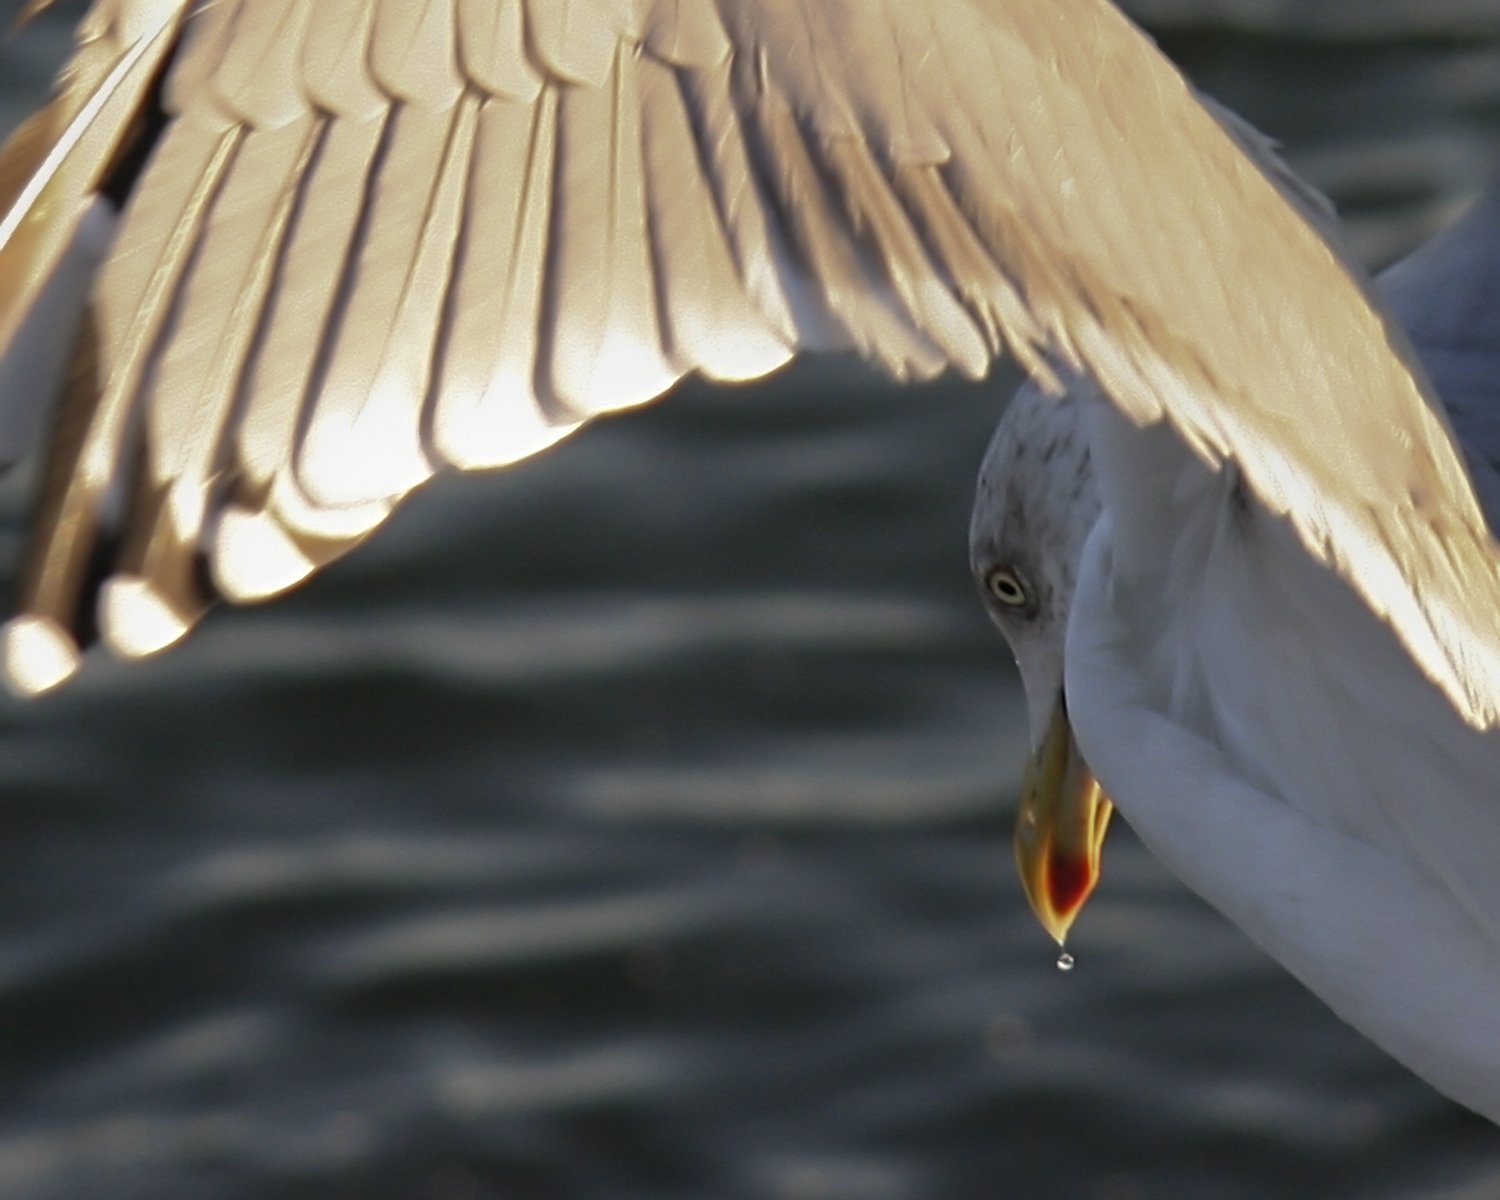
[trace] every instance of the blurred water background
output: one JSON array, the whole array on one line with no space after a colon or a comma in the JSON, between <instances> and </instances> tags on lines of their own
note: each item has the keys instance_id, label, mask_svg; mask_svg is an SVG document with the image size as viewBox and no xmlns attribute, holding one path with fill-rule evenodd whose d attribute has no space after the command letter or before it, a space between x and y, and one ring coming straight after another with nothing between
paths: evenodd
<instances>
[{"instance_id":1,"label":"blurred water background","mask_svg":"<svg viewBox=\"0 0 1500 1200\"><path fill-rule=\"evenodd\" d=\"M64 694L30 705L0 701L0 1197L17 1200L1123 1200L1500 1197L1500 1133L1437 1096L1346 1029L1147 857L1122 826L1112 833L1105 883L1076 933L1077 970L1061 975L1014 882L1008 840L1024 745L1020 690L966 578L965 530L971 478L1010 381L892 390L851 362L801 367L764 386L718 392L690 385L652 411L601 425L515 472L434 484L366 548L285 602L215 617L186 645L157 662L123 668L100 657ZM1282 140L1293 163L1334 195L1369 261L1383 263L1442 222L1486 175L1500 146L1500 5L1494 0L1140 0L1128 6L1198 82ZM66 2L0 50L5 127L43 93L82 5ZM18 525L12 496L3 530L10 562Z\"/></svg>"}]
</instances>

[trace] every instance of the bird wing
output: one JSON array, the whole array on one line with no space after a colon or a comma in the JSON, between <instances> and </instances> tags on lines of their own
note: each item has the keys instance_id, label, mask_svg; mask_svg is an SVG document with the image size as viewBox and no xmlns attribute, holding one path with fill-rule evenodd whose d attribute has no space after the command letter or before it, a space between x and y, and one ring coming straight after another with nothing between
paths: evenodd
<instances>
[{"instance_id":1,"label":"bird wing","mask_svg":"<svg viewBox=\"0 0 1500 1200\"><path fill-rule=\"evenodd\" d=\"M650 400L691 370L722 379L755 378L799 350L852 348L900 379L955 368L977 378L1004 347L1044 379L1063 369L1089 371L1136 425L1164 420L1206 461L1234 463L1255 493L1291 519L1310 552L1348 578L1470 722L1500 719L1500 580L1485 525L1418 367L1361 276L1296 206L1256 145L1209 113L1163 56L1105 0L97 0L80 59L102 38L117 67L164 27L178 39L164 81L142 99L160 132L141 164L96 160L104 183L130 194L113 248L92 292L48 461L16 618L5 628L4 667L23 690L49 685L73 669L94 562L105 564L98 618L107 642L132 655L171 643L217 593L237 599L273 594L356 543L439 466L501 466L548 444L593 415Z\"/></svg>"},{"instance_id":2,"label":"bird wing","mask_svg":"<svg viewBox=\"0 0 1500 1200\"><path fill-rule=\"evenodd\" d=\"M1379 276L1379 290L1407 333L1447 413L1492 529L1500 529L1500 183L1494 184L1475 201L1463 217Z\"/></svg>"}]
</instances>

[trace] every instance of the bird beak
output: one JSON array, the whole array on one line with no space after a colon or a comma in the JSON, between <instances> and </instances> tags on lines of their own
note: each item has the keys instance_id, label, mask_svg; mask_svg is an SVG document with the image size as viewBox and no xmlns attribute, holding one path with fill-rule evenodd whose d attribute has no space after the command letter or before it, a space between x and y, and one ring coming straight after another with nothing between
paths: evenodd
<instances>
[{"instance_id":1,"label":"bird beak","mask_svg":"<svg viewBox=\"0 0 1500 1200\"><path fill-rule=\"evenodd\" d=\"M1035 916L1060 946L1099 879L1102 845L1113 807L1079 754L1069 723L1064 699L1060 696L1042 746L1031 755L1025 775L1014 848L1022 884Z\"/></svg>"}]
</instances>

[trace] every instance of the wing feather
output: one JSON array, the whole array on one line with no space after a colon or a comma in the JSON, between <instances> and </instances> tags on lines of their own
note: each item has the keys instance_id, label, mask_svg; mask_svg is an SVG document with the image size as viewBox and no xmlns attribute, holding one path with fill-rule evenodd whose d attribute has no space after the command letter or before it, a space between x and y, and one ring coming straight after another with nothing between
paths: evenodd
<instances>
[{"instance_id":1,"label":"wing feather","mask_svg":"<svg viewBox=\"0 0 1500 1200\"><path fill-rule=\"evenodd\" d=\"M0 356L8 352L21 325L70 247L104 173L132 135L165 55L170 51L183 5L157 6L156 22L144 28L134 40L126 40L97 14L77 54L65 70L55 100L29 121L0 155Z\"/></svg>"},{"instance_id":2,"label":"wing feather","mask_svg":"<svg viewBox=\"0 0 1500 1200\"><path fill-rule=\"evenodd\" d=\"M678 379L682 371L668 360L662 342L652 266L643 232L647 229L636 59L622 50L604 87L564 89L559 102L558 161L553 203L543 370L562 403L580 418L653 399Z\"/></svg>"},{"instance_id":3,"label":"wing feather","mask_svg":"<svg viewBox=\"0 0 1500 1200\"><path fill-rule=\"evenodd\" d=\"M446 109L457 101L463 89L458 57L455 0L382 0L374 22L370 61L377 81L390 96L414 106Z\"/></svg>"},{"instance_id":4,"label":"wing feather","mask_svg":"<svg viewBox=\"0 0 1500 1200\"><path fill-rule=\"evenodd\" d=\"M395 111L356 240L358 247L345 303L337 318L329 361L317 380L308 429L295 461L298 480L307 497L324 508L347 507L398 497L429 477L433 468L422 445L421 417L449 285L477 119L477 101L471 95L449 111L405 105Z\"/></svg>"},{"instance_id":5,"label":"wing feather","mask_svg":"<svg viewBox=\"0 0 1500 1200\"><path fill-rule=\"evenodd\" d=\"M140 391L149 381L152 353L173 305L206 211L240 140L238 134L181 120L168 132L148 173L158 180L138 193L128 220L157 233L129 249L118 250L102 269L99 287L87 314L78 359L93 370L75 372L44 471L43 487L31 525L37 548L24 567L17 607L22 616L7 623L1 653L15 685L25 693L52 685L57 678L24 676L25 665L60 658L56 653L39 654L34 645L58 646L77 638L89 562L113 508L129 485L130 457L126 447L138 422ZM67 667L65 655L56 670Z\"/></svg>"},{"instance_id":6,"label":"wing feather","mask_svg":"<svg viewBox=\"0 0 1500 1200\"><path fill-rule=\"evenodd\" d=\"M190 112L201 122L213 121L232 122L233 114L223 107L216 88L216 78L228 55L233 38L254 32L253 18L242 31L239 24L247 0L227 0L205 5L194 5L189 2L192 12L184 27L180 43L175 49L163 91L162 104L170 114L177 115Z\"/></svg>"},{"instance_id":7,"label":"wing feather","mask_svg":"<svg viewBox=\"0 0 1500 1200\"><path fill-rule=\"evenodd\" d=\"M312 163L300 182L292 234L277 272L269 314L245 380L245 414L236 431L235 460L237 501L264 497L275 475L291 460L291 448L304 423L303 412L328 336L327 329L352 266L364 193L383 145L386 123L384 118L367 121L333 121L323 127Z\"/></svg>"},{"instance_id":8,"label":"wing feather","mask_svg":"<svg viewBox=\"0 0 1500 1200\"><path fill-rule=\"evenodd\" d=\"M709 69L684 73L678 78L695 125L707 180L713 191L721 225L725 229L738 269L754 302L778 335L791 344L822 349L843 349L849 345L792 249L784 221L756 171L734 93L735 61L728 60Z\"/></svg>"},{"instance_id":9,"label":"wing feather","mask_svg":"<svg viewBox=\"0 0 1500 1200\"><path fill-rule=\"evenodd\" d=\"M444 349L431 434L436 451L447 461L463 468L503 466L552 444L579 425L577 418L564 413L538 379L543 285L547 269L556 161L558 91L549 85L531 105L500 98L487 103L481 113L464 233L462 261L453 296L448 340Z\"/></svg>"},{"instance_id":10,"label":"wing feather","mask_svg":"<svg viewBox=\"0 0 1500 1200\"><path fill-rule=\"evenodd\" d=\"M144 412L145 454L117 570L101 597L100 632L115 651L132 656L155 652L184 634L211 601L199 563L208 546L205 526L223 492L223 478L243 375L263 318L277 262L290 226L300 180L318 143L321 122L306 113L299 122L247 135L215 201L174 310L174 328L162 353L154 386L155 402ZM225 295L234 299L228 306L217 302Z\"/></svg>"},{"instance_id":11,"label":"wing feather","mask_svg":"<svg viewBox=\"0 0 1500 1200\"><path fill-rule=\"evenodd\" d=\"M936 369L951 365L974 380L984 377L994 353L946 279L939 275L907 213L863 140L844 138L832 141L824 151L830 172L842 183L848 217L858 227L864 227L877 248L875 252L886 265L888 284L904 307L907 320L939 349L942 359Z\"/></svg>"},{"instance_id":12,"label":"wing feather","mask_svg":"<svg viewBox=\"0 0 1500 1200\"><path fill-rule=\"evenodd\" d=\"M640 65L647 199L653 256L667 341L674 363L696 367L711 378L735 380L757 378L783 365L794 353L788 340L779 335L751 300L730 249L674 72L646 59Z\"/></svg>"},{"instance_id":13,"label":"wing feather","mask_svg":"<svg viewBox=\"0 0 1500 1200\"><path fill-rule=\"evenodd\" d=\"M234 432L231 497L212 550L213 576L218 587L233 599L253 599L276 593L303 579L317 564L311 555L291 549L303 536L342 543L361 537L389 514L389 504L380 503L337 514L338 527L306 500L295 481L292 464L308 419L307 410L358 251L361 202L378 167L387 128L384 117L363 121L333 120L323 128L310 166L300 181L292 228L276 270L269 307L242 384L243 413Z\"/></svg>"},{"instance_id":14,"label":"wing feather","mask_svg":"<svg viewBox=\"0 0 1500 1200\"><path fill-rule=\"evenodd\" d=\"M865 198L850 192L851 179L836 180L845 188L842 196L833 193L834 182L821 171L815 153L785 96L765 89L753 103L752 127L756 136L754 153L761 159L760 172L772 179L778 204L785 217L796 254L808 272L812 285L842 333L842 339L898 379L931 378L946 365L939 348L916 326L893 292L881 260L868 254L869 238L851 239L845 205L857 212Z\"/></svg>"},{"instance_id":15,"label":"wing feather","mask_svg":"<svg viewBox=\"0 0 1500 1200\"><path fill-rule=\"evenodd\" d=\"M631 0L525 0L525 21L528 44L542 69L560 80L597 89L605 87L613 72L618 46L623 38L635 32Z\"/></svg>"},{"instance_id":16,"label":"wing feather","mask_svg":"<svg viewBox=\"0 0 1500 1200\"><path fill-rule=\"evenodd\" d=\"M300 59L308 28L314 13L314 0L258 0L253 11L243 11L222 46L222 57L213 73L212 85L219 102L237 121L252 127L274 127L297 121L307 115L307 102L301 88L302 71Z\"/></svg>"},{"instance_id":17,"label":"wing feather","mask_svg":"<svg viewBox=\"0 0 1500 1200\"><path fill-rule=\"evenodd\" d=\"M357 121L369 121L384 115L390 100L377 84L371 70L370 52L375 6L370 0L316 0L318 19L309 26L302 54L303 88L310 101L331 114Z\"/></svg>"},{"instance_id":18,"label":"wing feather","mask_svg":"<svg viewBox=\"0 0 1500 1200\"><path fill-rule=\"evenodd\" d=\"M642 24L641 43L647 53L672 66L703 69L715 67L727 60L733 51L733 46L714 4L657 3L650 7Z\"/></svg>"},{"instance_id":19,"label":"wing feather","mask_svg":"<svg viewBox=\"0 0 1500 1200\"><path fill-rule=\"evenodd\" d=\"M543 76L527 55L524 36L522 0L458 0L458 48L463 67L473 85L495 96L530 102L537 99L543 84Z\"/></svg>"}]
</instances>

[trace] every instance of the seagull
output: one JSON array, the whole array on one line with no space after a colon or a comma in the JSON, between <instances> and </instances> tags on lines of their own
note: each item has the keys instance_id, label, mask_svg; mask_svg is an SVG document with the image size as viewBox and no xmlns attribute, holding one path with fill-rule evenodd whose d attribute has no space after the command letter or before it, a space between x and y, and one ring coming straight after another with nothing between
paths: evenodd
<instances>
[{"instance_id":1,"label":"seagull","mask_svg":"<svg viewBox=\"0 0 1500 1200\"><path fill-rule=\"evenodd\" d=\"M217 601L258 601L289 589L361 542L438 470L505 467L552 445L595 416L648 403L689 373L727 382L760 378L802 352L853 351L900 381L955 371L978 380L1007 353L1036 381L1010 408L984 465L971 542L986 602L1015 651L1027 690L1034 756L1017 841L1023 879L1043 925L1060 940L1098 877L1101 838L1115 805L1167 864L1350 1022L1433 1085L1500 1120L1500 806L1500 560L1481 501L1495 495L1490 464L1461 451L1453 426L1483 421L1495 344L1485 321L1498 239L1493 201L1389 278L1384 299L1343 247L1332 215L1252 128L1200 96L1108 0L94 0L53 98L0 152L0 456L17 460L45 441L18 597L0 635L0 672L23 695L48 691L75 674L92 639L134 658L170 647Z\"/></svg>"}]
</instances>

